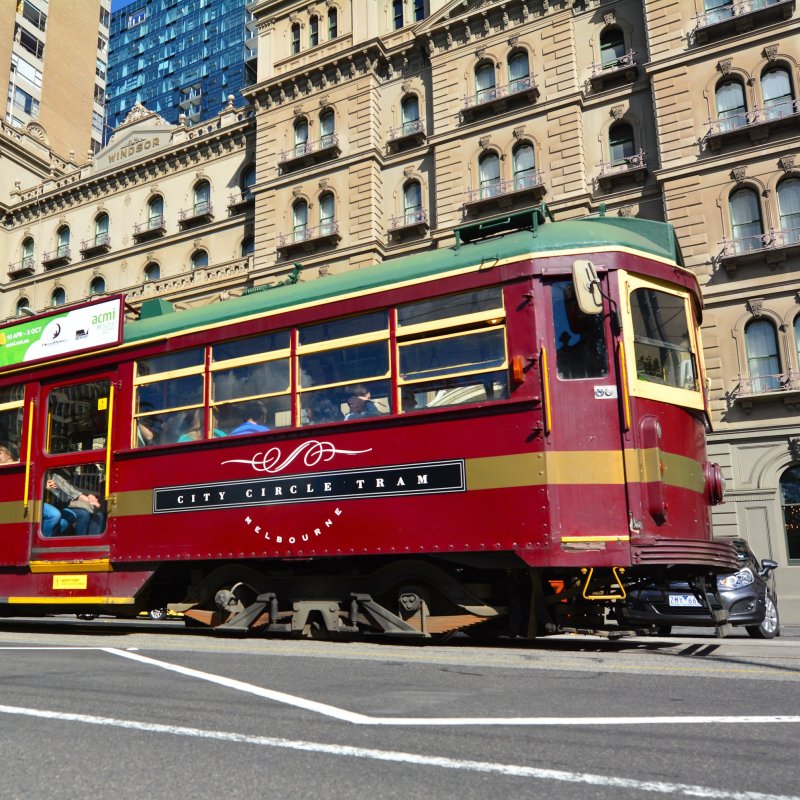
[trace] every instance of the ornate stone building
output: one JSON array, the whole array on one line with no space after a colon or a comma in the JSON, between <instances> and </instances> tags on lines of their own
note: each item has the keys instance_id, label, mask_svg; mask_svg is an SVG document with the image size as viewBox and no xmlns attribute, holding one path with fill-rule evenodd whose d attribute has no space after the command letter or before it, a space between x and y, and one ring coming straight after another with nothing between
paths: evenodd
<instances>
[{"instance_id":1,"label":"ornate stone building","mask_svg":"<svg viewBox=\"0 0 800 800\"><path fill-rule=\"evenodd\" d=\"M706 287L705 340L712 401L711 455L724 465L729 499L714 516L717 533L746 535L760 557L775 558L783 621L800 621L800 435L800 374L797 281L800 254L799 137L800 38L796 0L271 0L257 0L249 5L258 29L258 81L246 92L247 110L230 107L205 125L171 127L143 111L128 120L89 165L36 160L19 141L13 144L20 185L1 198L6 224L0 235L0 253L12 267L0 291L0 316L11 316L24 299L36 311L54 302L53 292L62 287L69 302L98 289L125 291L133 304L151 295L193 305L296 275L305 282L413 252L449 247L457 226L546 202L558 220L600 211L667 220L675 224L686 261ZM65 225L70 229L70 260L63 261L59 236ZM33 257L24 254L27 239L33 239Z\"/></svg>"}]
</instances>

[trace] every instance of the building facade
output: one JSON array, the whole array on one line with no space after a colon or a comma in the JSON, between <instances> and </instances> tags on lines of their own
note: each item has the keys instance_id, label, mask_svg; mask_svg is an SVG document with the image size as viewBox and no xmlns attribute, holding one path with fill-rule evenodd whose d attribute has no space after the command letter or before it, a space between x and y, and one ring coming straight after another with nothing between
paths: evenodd
<instances>
[{"instance_id":1,"label":"building facade","mask_svg":"<svg viewBox=\"0 0 800 800\"><path fill-rule=\"evenodd\" d=\"M84 161L87 153L99 150L102 143L110 16L110 0L83 0L79 3L50 2L46 0L20 0L0 5L0 70L8 69L8 90L0 95L2 119L13 127L29 130L60 157L78 163Z\"/></svg>"},{"instance_id":2,"label":"building facade","mask_svg":"<svg viewBox=\"0 0 800 800\"><path fill-rule=\"evenodd\" d=\"M111 17L106 139L120 125L137 102L176 125L182 115L188 126L215 116L226 106L229 93L237 96L245 86L252 82L255 52L255 32L243 0L139 0L115 12Z\"/></svg>"},{"instance_id":3,"label":"building facade","mask_svg":"<svg viewBox=\"0 0 800 800\"><path fill-rule=\"evenodd\" d=\"M558 220L601 212L670 221L675 225L687 265L697 274L705 290L705 357L711 392L711 455L724 466L729 498L715 513L715 533L745 535L760 557L778 560L777 578L783 622L800 622L800 424L800 326L796 282L800 253L799 69L797 0L334 0L257 0L248 6L257 32L257 81L244 92L248 109L230 106L207 123L174 125L139 107L91 163L55 179L30 174L10 196L1 238L10 264L23 264L26 237L36 239L32 274L11 270L0 295L0 316L12 316L24 301L37 311L62 298L52 293L63 287L68 302L97 289L126 292L134 305L143 297L158 296L188 304L216 302L227 293L280 282L299 269L300 281L316 280L409 253L450 247L458 226L545 203ZM81 246L68 264L49 261L65 221Z\"/></svg>"}]
</instances>

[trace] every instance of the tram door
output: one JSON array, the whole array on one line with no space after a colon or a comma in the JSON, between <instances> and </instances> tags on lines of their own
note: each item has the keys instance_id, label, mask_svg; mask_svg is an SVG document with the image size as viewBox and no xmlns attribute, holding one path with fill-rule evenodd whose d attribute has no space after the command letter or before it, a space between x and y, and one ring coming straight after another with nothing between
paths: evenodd
<instances>
[{"instance_id":1,"label":"tram door","mask_svg":"<svg viewBox=\"0 0 800 800\"><path fill-rule=\"evenodd\" d=\"M33 433L34 449L31 460L31 494L37 500L32 533L31 562L42 562L107 560L109 555L108 534L108 499L110 495L110 439L113 402L113 375L93 376L41 385L35 427Z\"/></svg>"},{"instance_id":2,"label":"tram door","mask_svg":"<svg viewBox=\"0 0 800 800\"><path fill-rule=\"evenodd\" d=\"M614 354L607 276L600 275L604 312L593 315L584 314L578 307L571 277L563 276L546 281L540 310L547 323L541 342L541 353L546 366L543 390L545 397L545 433L554 543L560 538L563 552L606 551L609 565L627 563L629 558L627 498L622 444L623 432Z\"/></svg>"}]
</instances>

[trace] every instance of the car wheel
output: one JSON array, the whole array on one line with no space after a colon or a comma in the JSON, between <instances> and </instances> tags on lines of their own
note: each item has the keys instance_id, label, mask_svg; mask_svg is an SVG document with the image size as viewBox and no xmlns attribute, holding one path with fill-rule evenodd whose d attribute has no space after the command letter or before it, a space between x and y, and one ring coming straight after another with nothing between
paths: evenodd
<instances>
[{"instance_id":1,"label":"car wheel","mask_svg":"<svg viewBox=\"0 0 800 800\"><path fill-rule=\"evenodd\" d=\"M149 617L154 620L161 620L165 618L167 614L166 608L156 608L149 611Z\"/></svg>"},{"instance_id":2,"label":"car wheel","mask_svg":"<svg viewBox=\"0 0 800 800\"><path fill-rule=\"evenodd\" d=\"M754 638L765 639L772 639L779 635L780 631L780 626L777 605L768 591L765 597L765 615L761 624L752 626L747 626L746 629L749 635Z\"/></svg>"}]
</instances>

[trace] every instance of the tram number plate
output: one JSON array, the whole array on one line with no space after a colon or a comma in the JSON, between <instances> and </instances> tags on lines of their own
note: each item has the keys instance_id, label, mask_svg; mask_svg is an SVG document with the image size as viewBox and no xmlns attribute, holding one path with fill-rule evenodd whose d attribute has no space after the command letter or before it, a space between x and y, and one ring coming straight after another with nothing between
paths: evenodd
<instances>
[{"instance_id":1,"label":"tram number plate","mask_svg":"<svg viewBox=\"0 0 800 800\"><path fill-rule=\"evenodd\" d=\"M703 607L694 595L686 594L681 595L669 595L668 600L668 605L671 607Z\"/></svg>"}]
</instances>

